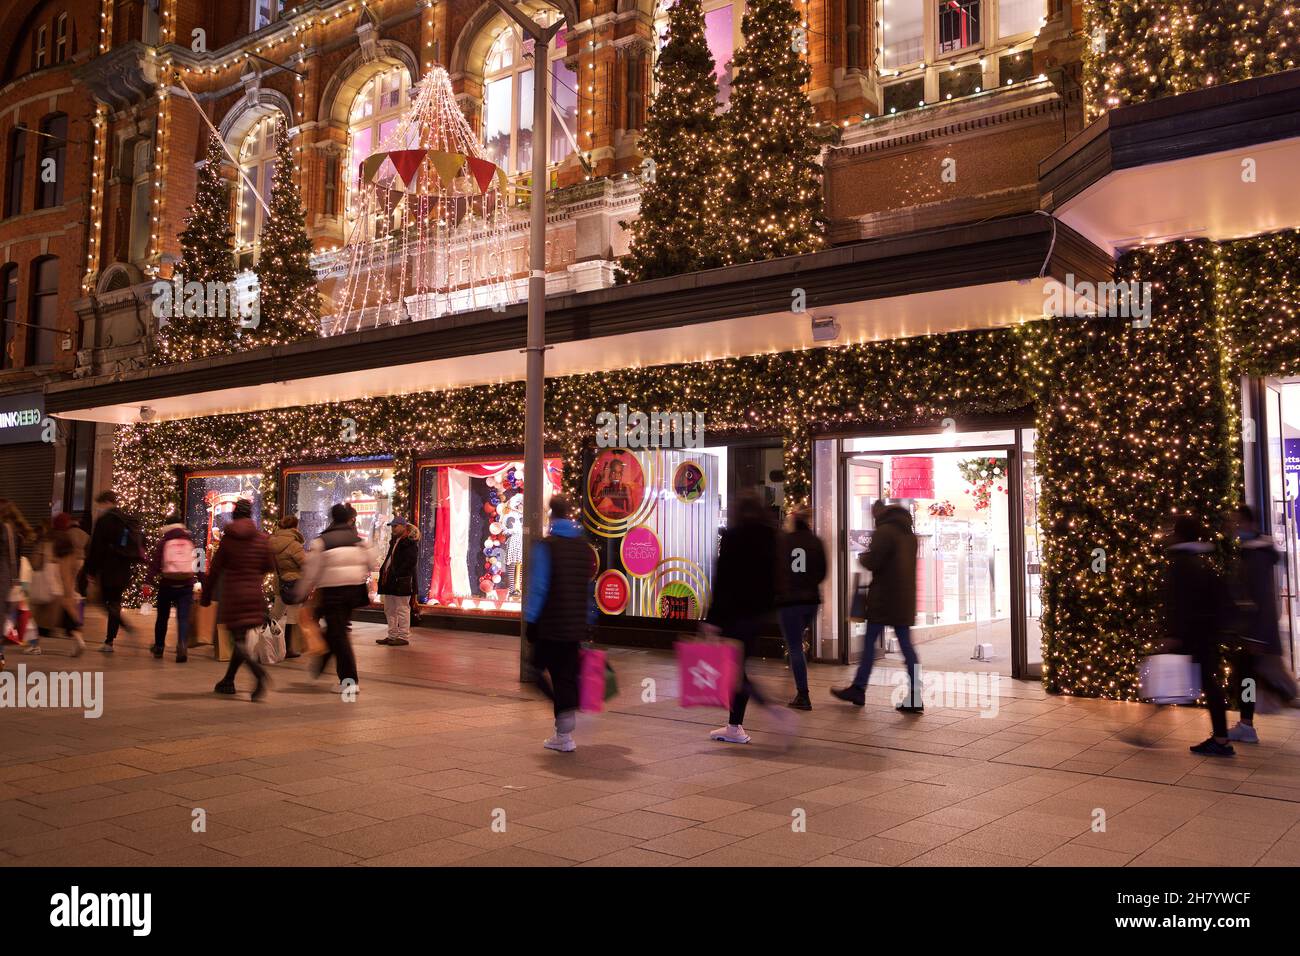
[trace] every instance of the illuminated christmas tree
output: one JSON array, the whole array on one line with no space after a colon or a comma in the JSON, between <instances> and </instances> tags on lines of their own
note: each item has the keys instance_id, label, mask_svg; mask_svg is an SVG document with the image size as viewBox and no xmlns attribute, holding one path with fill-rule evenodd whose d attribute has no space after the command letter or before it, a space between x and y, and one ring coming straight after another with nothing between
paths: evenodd
<instances>
[{"instance_id":1,"label":"illuminated christmas tree","mask_svg":"<svg viewBox=\"0 0 1300 956\"><path fill-rule=\"evenodd\" d=\"M634 281L674 275L722 265L723 218L720 209L725 154L717 99L718 91L714 61L706 43L701 0L678 0L669 11L668 39L655 66L657 92L649 108L641 145L646 158L639 218L630 224L632 239L629 254L622 259L620 279Z\"/></svg>"},{"instance_id":2,"label":"illuminated christmas tree","mask_svg":"<svg viewBox=\"0 0 1300 956\"><path fill-rule=\"evenodd\" d=\"M259 256L255 267L259 290L258 324L244 329L241 338L246 347L275 345L320 335L320 302L315 273L310 264L312 249L295 174L293 151L284 124L279 123L276 132L276 160L268 203L269 209L259 237Z\"/></svg>"},{"instance_id":3,"label":"illuminated christmas tree","mask_svg":"<svg viewBox=\"0 0 1300 956\"><path fill-rule=\"evenodd\" d=\"M206 160L198 172L195 197L184 230L180 235L181 257L173 272L177 288L196 281L204 285L204 296L170 297L162 310L167 320L159 330L157 356L163 363L176 363L233 351L236 347L238 318L229 317L225 298L206 293L216 285L224 285L228 290L235 277L234 256L234 235L230 225L230 209L227 185L220 172L224 151L215 134L209 141Z\"/></svg>"},{"instance_id":4,"label":"illuminated christmas tree","mask_svg":"<svg viewBox=\"0 0 1300 956\"><path fill-rule=\"evenodd\" d=\"M756 261L813 251L825 245L819 142L815 131L813 109L802 87L810 81L810 70L800 51L806 47L807 28L790 0L755 0L748 4L742 24L745 45L736 53L730 105L725 117L728 148L725 205L731 219L729 259L734 262Z\"/></svg>"}]
</instances>

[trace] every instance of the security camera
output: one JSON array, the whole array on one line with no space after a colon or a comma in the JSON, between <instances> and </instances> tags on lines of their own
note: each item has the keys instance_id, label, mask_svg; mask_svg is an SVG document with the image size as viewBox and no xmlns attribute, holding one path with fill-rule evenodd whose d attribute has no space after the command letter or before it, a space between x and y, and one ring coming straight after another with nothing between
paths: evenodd
<instances>
[{"instance_id":1,"label":"security camera","mask_svg":"<svg viewBox=\"0 0 1300 956\"><path fill-rule=\"evenodd\" d=\"M139 417L142 422L149 422L155 419L158 416L156 410L148 406L142 406L139 410Z\"/></svg>"}]
</instances>

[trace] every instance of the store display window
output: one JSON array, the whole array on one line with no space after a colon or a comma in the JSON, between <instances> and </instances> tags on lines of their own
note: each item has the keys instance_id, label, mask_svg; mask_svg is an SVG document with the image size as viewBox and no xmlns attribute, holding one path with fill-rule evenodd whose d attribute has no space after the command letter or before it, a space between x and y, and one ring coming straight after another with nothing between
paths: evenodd
<instances>
[{"instance_id":1,"label":"store display window","mask_svg":"<svg viewBox=\"0 0 1300 956\"><path fill-rule=\"evenodd\" d=\"M708 612L719 531L724 520L727 497L728 448L633 450L619 448L599 449L589 457L582 500L584 525L595 544L599 559L595 591L598 609L604 614L683 620L701 620Z\"/></svg>"},{"instance_id":2,"label":"store display window","mask_svg":"<svg viewBox=\"0 0 1300 956\"><path fill-rule=\"evenodd\" d=\"M229 521L236 502L242 498L252 503L254 521L261 526L263 503L261 486L263 477L261 471L212 470L185 473L183 482L184 522L195 541L203 568L208 567Z\"/></svg>"},{"instance_id":3,"label":"store display window","mask_svg":"<svg viewBox=\"0 0 1300 956\"><path fill-rule=\"evenodd\" d=\"M424 461L416 463L416 525L421 535L417 585L421 602L431 606L477 612L520 612L524 555L524 463L520 460ZM544 506L561 487L562 460L548 457L545 461Z\"/></svg>"},{"instance_id":4,"label":"store display window","mask_svg":"<svg viewBox=\"0 0 1300 956\"><path fill-rule=\"evenodd\" d=\"M363 459L327 465L296 466L284 469L283 479L285 514L297 515L299 527L307 547L329 526L331 507L337 503L347 503L357 510L357 533L382 555L386 553L391 529L388 525L393 516L394 470L390 459ZM376 576L372 575L370 581L371 597L375 598Z\"/></svg>"}]
</instances>

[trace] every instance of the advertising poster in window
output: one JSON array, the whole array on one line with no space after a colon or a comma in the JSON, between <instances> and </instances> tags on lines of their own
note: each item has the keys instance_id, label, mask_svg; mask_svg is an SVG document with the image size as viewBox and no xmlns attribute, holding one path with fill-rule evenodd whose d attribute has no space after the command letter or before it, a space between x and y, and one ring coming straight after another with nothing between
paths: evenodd
<instances>
[{"instance_id":1,"label":"advertising poster in window","mask_svg":"<svg viewBox=\"0 0 1300 956\"><path fill-rule=\"evenodd\" d=\"M425 461L417 463L418 502L416 519L420 540L417 593L422 602L431 606L478 612L520 612L524 556L524 465L520 459L449 462ZM544 461L546 481L542 496L544 508L560 487L563 463L556 457Z\"/></svg>"},{"instance_id":2,"label":"advertising poster in window","mask_svg":"<svg viewBox=\"0 0 1300 956\"><path fill-rule=\"evenodd\" d=\"M203 567L209 566L236 503L241 498L249 500L252 504L254 522L260 526L263 506L261 472L225 471L196 471L184 475L184 522L202 555Z\"/></svg>"},{"instance_id":3,"label":"advertising poster in window","mask_svg":"<svg viewBox=\"0 0 1300 956\"><path fill-rule=\"evenodd\" d=\"M596 450L587 469L583 497L583 523L596 544L599 560L595 591L597 607L603 614L699 621L708 612L724 490L720 484L720 457L714 449L658 450L636 451L618 448Z\"/></svg>"},{"instance_id":4,"label":"advertising poster in window","mask_svg":"<svg viewBox=\"0 0 1300 956\"><path fill-rule=\"evenodd\" d=\"M391 460L375 459L357 462L346 462L335 465L293 467L285 469L283 481L286 513L299 517L299 528L307 548L330 524L330 510L336 502L351 505L357 512L356 528L361 538L377 549L381 557L387 550L391 529L388 525L393 516L392 504L395 482ZM369 585L374 600L377 575L372 574Z\"/></svg>"}]
</instances>

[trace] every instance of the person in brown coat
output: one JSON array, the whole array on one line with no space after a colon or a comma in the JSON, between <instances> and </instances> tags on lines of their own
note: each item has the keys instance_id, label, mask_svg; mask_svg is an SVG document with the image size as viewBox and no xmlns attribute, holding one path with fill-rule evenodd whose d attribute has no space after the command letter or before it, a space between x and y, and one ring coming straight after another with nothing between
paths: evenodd
<instances>
[{"instance_id":1,"label":"person in brown coat","mask_svg":"<svg viewBox=\"0 0 1300 956\"><path fill-rule=\"evenodd\" d=\"M246 653L244 643L248 631L264 624L267 617L267 608L263 592L264 577L275 570L275 562L270 548L268 535L258 529L252 519L252 507L249 501L240 499L235 506L204 583L201 604L208 607L220 585L219 622L229 630L233 645L230 664L224 677L214 688L215 693L236 694L234 679L242 664L247 663L258 680L251 699L255 701L264 698L269 681L265 671L255 657Z\"/></svg>"}]
</instances>

